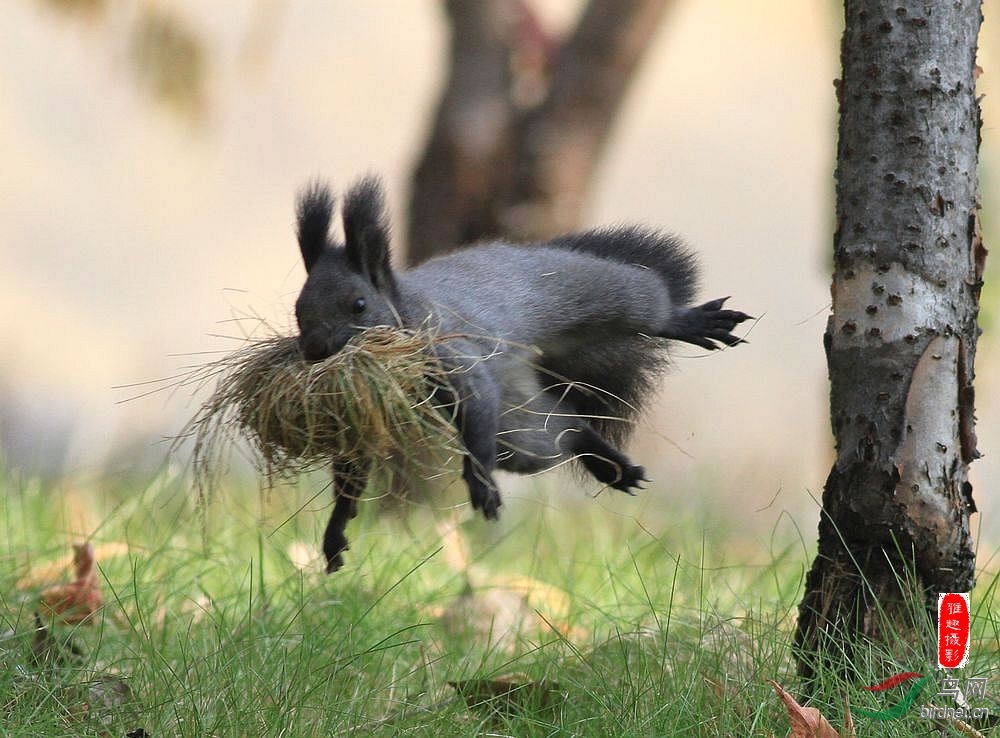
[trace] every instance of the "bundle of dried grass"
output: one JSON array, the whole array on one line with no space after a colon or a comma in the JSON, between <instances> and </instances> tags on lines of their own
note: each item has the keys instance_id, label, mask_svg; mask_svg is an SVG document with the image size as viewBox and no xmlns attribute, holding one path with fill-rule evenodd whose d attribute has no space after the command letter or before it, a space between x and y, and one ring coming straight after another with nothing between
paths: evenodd
<instances>
[{"instance_id":1,"label":"bundle of dried grass","mask_svg":"<svg viewBox=\"0 0 1000 738\"><path fill-rule=\"evenodd\" d=\"M456 449L457 435L444 397L434 389L449 386L448 372L429 350L437 338L431 331L378 327L363 331L334 356L314 364L304 361L295 337L276 337L252 342L203 370L218 378L216 388L181 435L194 438L194 468L200 487L214 482L226 450L240 435L248 441L256 463L271 477L292 475L334 463L401 461L422 456L423 449Z\"/></svg>"}]
</instances>

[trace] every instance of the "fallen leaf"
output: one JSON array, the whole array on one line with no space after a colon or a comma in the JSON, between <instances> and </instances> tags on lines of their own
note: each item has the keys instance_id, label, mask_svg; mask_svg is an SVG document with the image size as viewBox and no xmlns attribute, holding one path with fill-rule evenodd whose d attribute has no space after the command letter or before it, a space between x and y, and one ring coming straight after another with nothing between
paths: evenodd
<instances>
[{"instance_id":1,"label":"fallen leaf","mask_svg":"<svg viewBox=\"0 0 1000 738\"><path fill-rule=\"evenodd\" d=\"M530 681L524 675L512 674L498 677L494 679L475 679L447 682L462 697L469 708L485 708L497 713L507 715L525 711L553 710L563 694L556 683L544 680Z\"/></svg>"},{"instance_id":2,"label":"fallen leaf","mask_svg":"<svg viewBox=\"0 0 1000 738\"><path fill-rule=\"evenodd\" d=\"M122 677L111 674L101 674L91 681L87 689L87 700L83 707L82 714L87 716L90 720L95 721L107 726L111 725L123 706L130 702L133 698L132 690Z\"/></svg>"},{"instance_id":3,"label":"fallen leaf","mask_svg":"<svg viewBox=\"0 0 1000 738\"><path fill-rule=\"evenodd\" d=\"M510 575L498 574L487 577L475 576L476 572L472 572L470 578L474 585L483 586L501 587L514 592L519 592L528 606L533 609L545 614L547 619L562 619L567 617L570 613L572 602L570 595L562 589L543 581L525 575Z\"/></svg>"},{"instance_id":4,"label":"fallen leaf","mask_svg":"<svg viewBox=\"0 0 1000 738\"><path fill-rule=\"evenodd\" d=\"M92 616L103 606L103 599L98 583L95 558L93 546L89 542L74 545L74 556L75 580L67 584L52 586L43 591L40 597L40 609L42 614L59 619L66 624L76 624L88 621L92 622Z\"/></svg>"},{"instance_id":5,"label":"fallen leaf","mask_svg":"<svg viewBox=\"0 0 1000 738\"><path fill-rule=\"evenodd\" d=\"M120 677L109 674L104 674L93 680L88 687L88 699L91 710L96 708L105 711L109 711L124 704L132 698L132 691L128 684Z\"/></svg>"},{"instance_id":6,"label":"fallen leaf","mask_svg":"<svg viewBox=\"0 0 1000 738\"><path fill-rule=\"evenodd\" d=\"M442 610L438 619L443 629L450 637L490 644L504 652L512 652L520 639L534 637L544 626L537 614L529 607L521 593L497 587L476 590L470 589L458 596Z\"/></svg>"},{"instance_id":7,"label":"fallen leaf","mask_svg":"<svg viewBox=\"0 0 1000 738\"><path fill-rule=\"evenodd\" d=\"M37 588L58 579L67 567L73 566L76 552L70 552L56 560L33 566L29 572L19 579L15 586L21 590ZM110 542L97 545L94 549L94 555L97 560L105 561L111 558L128 555L130 551L128 544L123 542Z\"/></svg>"},{"instance_id":8,"label":"fallen leaf","mask_svg":"<svg viewBox=\"0 0 1000 738\"><path fill-rule=\"evenodd\" d=\"M794 738L842 738L817 708L803 707L786 691L775 681L768 680L784 704L789 716L790 726L790 735Z\"/></svg>"}]
</instances>

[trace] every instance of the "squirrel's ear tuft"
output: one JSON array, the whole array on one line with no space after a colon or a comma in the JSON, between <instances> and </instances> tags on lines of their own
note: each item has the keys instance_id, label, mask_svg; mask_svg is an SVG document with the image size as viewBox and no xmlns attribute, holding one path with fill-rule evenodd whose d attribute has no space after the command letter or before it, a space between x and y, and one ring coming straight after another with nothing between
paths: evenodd
<instances>
[{"instance_id":1,"label":"squirrel's ear tuft","mask_svg":"<svg viewBox=\"0 0 1000 738\"><path fill-rule=\"evenodd\" d=\"M345 197L343 212L345 251L348 262L354 270L365 275L380 289L394 288L390 262L390 236L382 185L376 176L368 176L354 185Z\"/></svg>"},{"instance_id":2,"label":"squirrel's ear tuft","mask_svg":"<svg viewBox=\"0 0 1000 738\"><path fill-rule=\"evenodd\" d=\"M334 201L330 188L324 183L314 181L300 191L297 203L297 238L307 272L309 272L322 253L328 248L328 236Z\"/></svg>"}]
</instances>

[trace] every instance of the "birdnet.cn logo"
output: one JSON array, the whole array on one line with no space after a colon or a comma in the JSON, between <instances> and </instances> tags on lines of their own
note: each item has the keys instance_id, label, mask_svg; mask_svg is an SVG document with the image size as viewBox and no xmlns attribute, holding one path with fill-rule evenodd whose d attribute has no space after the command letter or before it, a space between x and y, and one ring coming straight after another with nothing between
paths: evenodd
<instances>
[{"instance_id":1,"label":"birdnet.cn logo","mask_svg":"<svg viewBox=\"0 0 1000 738\"><path fill-rule=\"evenodd\" d=\"M920 718L963 720L987 720L990 716L990 708L973 706L972 700L986 699L987 677L970 677L963 679L933 674L925 675L915 672L900 672L878 684L862 687L869 692L885 692L903 684L911 683L902 698L881 710L872 710L851 706L851 712L876 720L892 720L904 716L933 683L938 685L935 697L951 699L952 705L922 704L919 709ZM960 668L966 665L969 655L971 624L969 593L943 593L938 596L938 635L937 652L938 668L944 670Z\"/></svg>"}]
</instances>

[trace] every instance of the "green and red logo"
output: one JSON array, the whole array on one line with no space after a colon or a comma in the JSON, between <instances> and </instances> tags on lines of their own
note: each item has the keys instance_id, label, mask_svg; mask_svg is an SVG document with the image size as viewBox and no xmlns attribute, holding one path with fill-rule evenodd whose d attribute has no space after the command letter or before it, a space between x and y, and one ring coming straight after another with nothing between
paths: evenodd
<instances>
[{"instance_id":1,"label":"green and red logo","mask_svg":"<svg viewBox=\"0 0 1000 738\"><path fill-rule=\"evenodd\" d=\"M938 597L938 633L937 654L938 666L942 669L955 669L965 666L969 657L971 622L970 599L968 593L941 593ZM906 693L899 701L886 709L875 711L851 706L851 710L857 714L877 720L887 720L899 718L909 710L927 685L934 677L912 672L904 672L894 675L877 685L862 687L870 692L884 692L907 682L915 680ZM978 688L978 679L969 679L968 682L975 682ZM941 691L937 694L953 693ZM944 680L954 682L958 680Z\"/></svg>"},{"instance_id":2,"label":"green and red logo","mask_svg":"<svg viewBox=\"0 0 1000 738\"><path fill-rule=\"evenodd\" d=\"M862 687L863 689L874 692L883 692L911 680L917 679L899 702L886 709L875 711L868 710L852 706L851 710L857 714L877 720L889 720L899 718L910 709L928 683L932 680L933 676L924 676L915 672L904 672L892 676L877 685Z\"/></svg>"}]
</instances>

